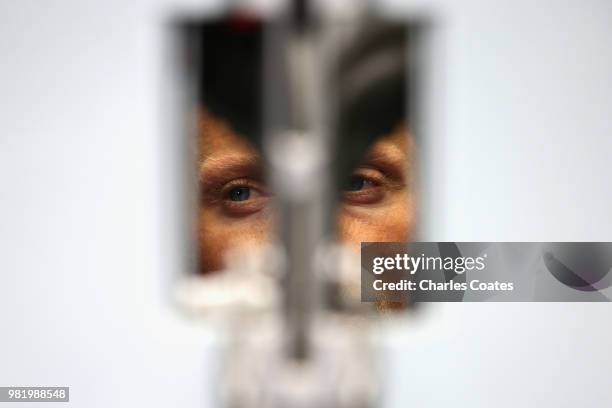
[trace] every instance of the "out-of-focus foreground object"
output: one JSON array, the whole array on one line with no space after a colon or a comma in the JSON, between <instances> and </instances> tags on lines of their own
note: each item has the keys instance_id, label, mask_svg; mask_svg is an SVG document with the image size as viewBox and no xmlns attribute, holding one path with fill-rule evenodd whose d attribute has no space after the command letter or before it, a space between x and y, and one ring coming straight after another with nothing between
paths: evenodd
<instances>
[{"instance_id":1,"label":"out-of-focus foreground object","mask_svg":"<svg viewBox=\"0 0 612 408\"><path fill-rule=\"evenodd\" d=\"M200 234L198 247L215 248L207 251L193 250L193 269L179 285L177 295L183 307L206 316L216 316L230 336L219 395L224 407L375 407L379 400L379 381L369 336L372 323L379 315L377 307L360 302L360 269L358 252L335 239L335 215L341 185L378 136L388 134L396 124L409 122L411 131L419 133L414 98L419 34L423 28L416 22L387 22L367 6L323 10L303 1L295 1L266 19L238 7L220 17L205 19L183 18L174 22L179 65L183 76L182 99L185 128L191 142L207 137L196 156L205 158L197 177L207 185L219 175L206 172L208 163L221 160L209 153L214 148L230 150L227 140L233 139L232 164L240 161L238 154L263 157L264 170L275 196L275 236L268 244L229 248L227 243L210 242L210 235ZM265 198L266 192L253 193L247 186L230 189L229 218L219 229L238 219L238 202ZM232 177L237 177L254 167L252 158ZM193 209L196 196L188 206L188 225L194 225ZM409 299L397 308L402 311L412 308ZM188 191L199 191L190 180ZM223 251L223 268L216 260ZM212 118L221 118L215 131ZM210 136L214 132L225 135L225 139ZM218 167L227 171L229 163ZM217 190L204 187L204 193ZM208 231L206 224L199 230Z\"/></svg>"}]
</instances>

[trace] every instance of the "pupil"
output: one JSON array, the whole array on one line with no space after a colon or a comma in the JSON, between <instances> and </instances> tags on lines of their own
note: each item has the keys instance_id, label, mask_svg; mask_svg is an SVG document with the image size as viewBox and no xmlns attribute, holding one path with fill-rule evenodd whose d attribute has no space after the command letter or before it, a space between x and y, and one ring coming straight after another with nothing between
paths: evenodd
<instances>
[{"instance_id":1,"label":"pupil","mask_svg":"<svg viewBox=\"0 0 612 408\"><path fill-rule=\"evenodd\" d=\"M245 201L249 199L250 195L250 188L248 187L239 187L230 191L230 197L231 201Z\"/></svg>"},{"instance_id":2,"label":"pupil","mask_svg":"<svg viewBox=\"0 0 612 408\"><path fill-rule=\"evenodd\" d=\"M362 177L356 176L352 176L349 181L347 188L348 191L358 191L363 189L365 184L365 179Z\"/></svg>"}]
</instances>

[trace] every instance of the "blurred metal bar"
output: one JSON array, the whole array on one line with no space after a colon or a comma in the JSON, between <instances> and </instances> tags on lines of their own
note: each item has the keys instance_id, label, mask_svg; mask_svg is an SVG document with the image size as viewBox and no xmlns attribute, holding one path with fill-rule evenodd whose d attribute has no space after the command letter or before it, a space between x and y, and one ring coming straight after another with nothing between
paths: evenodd
<instances>
[{"instance_id":1,"label":"blurred metal bar","mask_svg":"<svg viewBox=\"0 0 612 408\"><path fill-rule=\"evenodd\" d=\"M282 180L276 179L274 187L278 197L281 227L280 236L286 255L284 291L287 334L287 350L290 357L299 360L306 360L311 353L311 330L314 308L318 301L319 290L314 265L318 243L323 239L324 219L321 204L325 202L322 178L324 162L320 131L320 113L323 103L320 93L321 84L316 65L316 38L306 1L295 1L286 16L278 22L272 23L266 37L266 50L264 82L267 90L265 110L269 113L268 127L265 131L273 173L281 174Z\"/></svg>"}]
</instances>

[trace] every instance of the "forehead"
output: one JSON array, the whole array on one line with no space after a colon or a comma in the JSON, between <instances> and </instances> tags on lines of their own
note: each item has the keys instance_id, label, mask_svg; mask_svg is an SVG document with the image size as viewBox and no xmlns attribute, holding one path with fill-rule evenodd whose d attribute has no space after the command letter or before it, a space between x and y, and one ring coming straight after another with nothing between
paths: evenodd
<instances>
[{"instance_id":1,"label":"forehead","mask_svg":"<svg viewBox=\"0 0 612 408\"><path fill-rule=\"evenodd\" d=\"M198 143L200 161L208 160L209 161L225 157L249 157L253 159L260 159L262 154L247 139L236 132L228 121L215 117L205 111L201 111L199 119L199 138ZM410 136L405 124L399 124L391 133L378 137L370 147L366 155L366 159L374 156L378 157L385 156L404 156L408 150L408 140Z\"/></svg>"}]
</instances>

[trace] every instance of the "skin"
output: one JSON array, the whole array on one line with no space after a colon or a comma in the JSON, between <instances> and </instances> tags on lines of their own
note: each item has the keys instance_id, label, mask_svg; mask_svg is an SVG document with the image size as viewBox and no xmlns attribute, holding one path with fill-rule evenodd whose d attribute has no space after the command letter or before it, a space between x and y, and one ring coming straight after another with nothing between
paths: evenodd
<instances>
[{"instance_id":1,"label":"skin","mask_svg":"<svg viewBox=\"0 0 612 408\"><path fill-rule=\"evenodd\" d=\"M203 111L199 121L199 169L201 192L199 223L199 236L201 259L201 272L206 273L223 269L225 253L235 248L269 242L273 238L274 218L273 204L274 196L264 182L262 161L258 151L234 131L228 123ZM366 241L393 242L410 240L415 228L415 206L413 194L413 165L414 145L413 138L403 124L399 124L389 135L381 135L368 151L361 165L354 171L347 188L342 194L337 213L337 240L353 245L358 249L359 244Z\"/></svg>"}]
</instances>

